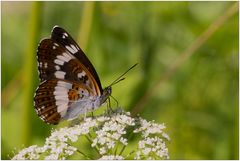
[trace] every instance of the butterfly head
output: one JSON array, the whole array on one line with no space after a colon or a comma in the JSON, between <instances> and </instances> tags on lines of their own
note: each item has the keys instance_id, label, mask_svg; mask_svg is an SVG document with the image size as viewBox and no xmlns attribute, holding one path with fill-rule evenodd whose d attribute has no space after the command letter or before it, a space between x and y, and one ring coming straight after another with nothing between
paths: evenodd
<instances>
[{"instance_id":1,"label":"butterfly head","mask_svg":"<svg viewBox=\"0 0 240 161\"><path fill-rule=\"evenodd\" d=\"M112 92L112 87L110 86L107 87L103 89L103 94L101 96L101 104L102 104L108 99Z\"/></svg>"}]
</instances>

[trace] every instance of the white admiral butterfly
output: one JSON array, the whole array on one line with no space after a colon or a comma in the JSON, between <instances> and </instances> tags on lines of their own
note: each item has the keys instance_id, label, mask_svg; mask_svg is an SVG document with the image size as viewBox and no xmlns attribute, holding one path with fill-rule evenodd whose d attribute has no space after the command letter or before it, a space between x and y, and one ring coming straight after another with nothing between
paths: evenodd
<instances>
[{"instance_id":1,"label":"white admiral butterfly","mask_svg":"<svg viewBox=\"0 0 240 161\"><path fill-rule=\"evenodd\" d=\"M62 120L67 120L72 119L80 115L98 108L107 100L111 93L111 85L102 90L102 88L100 80L93 66L84 53L70 35L63 29L57 26L52 29L51 38L42 40L38 47L37 55L40 84L36 91L34 98L34 102L35 110L39 117L45 122L51 124L58 124Z\"/></svg>"}]
</instances>

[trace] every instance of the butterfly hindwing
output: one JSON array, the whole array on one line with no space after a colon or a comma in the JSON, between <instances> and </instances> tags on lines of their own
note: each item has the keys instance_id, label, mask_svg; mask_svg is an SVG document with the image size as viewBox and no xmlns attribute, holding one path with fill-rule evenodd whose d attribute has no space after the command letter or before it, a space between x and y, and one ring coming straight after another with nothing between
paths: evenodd
<instances>
[{"instance_id":1,"label":"butterfly hindwing","mask_svg":"<svg viewBox=\"0 0 240 161\"><path fill-rule=\"evenodd\" d=\"M57 124L60 120L61 116L60 113L57 112L57 109L56 100L54 96L54 89L57 84L57 81L55 80L48 80L41 83L37 90L34 98L34 102L35 110L39 117L44 121L51 124Z\"/></svg>"},{"instance_id":2,"label":"butterfly hindwing","mask_svg":"<svg viewBox=\"0 0 240 161\"><path fill-rule=\"evenodd\" d=\"M75 83L69 82L65 80L55 79L50 79L52 80L47 80L41 83L38 88L36 92L36 94L34 98L35 106L35 110L40 118L47 123L56 124L60 121L61 118L65 117L68 111L72 104L75 104L75 102L82 98L87 98L91 95L93 95L92 90L89 88L83 83Z\"/></svg>"}]
</instances>

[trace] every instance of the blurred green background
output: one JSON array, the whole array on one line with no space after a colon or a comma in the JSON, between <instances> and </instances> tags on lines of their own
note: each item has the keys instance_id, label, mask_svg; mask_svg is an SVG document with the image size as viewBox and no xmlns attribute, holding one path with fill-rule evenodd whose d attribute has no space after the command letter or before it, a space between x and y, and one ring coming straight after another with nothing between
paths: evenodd
<instances>
[{"instance_id":1,"label":"blurred green background","mask_svg":"<svg viewBox=\"0 0 240 161\"><path fill-rule=\"evenodd\" d=\"M53 26L58 25L66 29L79 44L95 67L100 77L103 87L107 86L124 71L137 62L140 64L126 75L127 79L113 87L113 95L124 109L139 114L147 120L155 120L160 123L165 123L167 127L167 132L170 136L169 151L170 159L238 159L239 145L238 135L239 130L238 87L238 54L239 50L238 27L238 10L230 9L233 13L221 24L213 22L225 15L233 5L238 6L237 2L2 2L2 33L1 78L2 103L1 128L1 154L2 159L7 159L24 147L35 144L42 146L45 138L49 136L51 128L57 128L64 125L53 126L47 125L38 118L33 108L33 95L39 82L37 72L36 51L38 43L42 38L49 37ZM208 34L208 38L200 42L196 41L208 28L212 24L218 30ZM184 54L186 50L191 54L184 60ZM83 144L84 150L92 152L89 147ZM188 51L193 45L197 44L196 50Z\"/></svg>"}]
</instances>

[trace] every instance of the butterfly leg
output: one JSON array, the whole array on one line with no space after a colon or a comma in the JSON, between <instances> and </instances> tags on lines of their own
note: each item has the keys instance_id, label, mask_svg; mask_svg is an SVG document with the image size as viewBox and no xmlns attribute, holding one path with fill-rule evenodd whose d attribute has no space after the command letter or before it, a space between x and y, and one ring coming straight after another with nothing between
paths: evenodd
<instances>
[{"instance_id":1,"label":"butterfly leg","mask_svg":"<svg viewBox=\"0 0 240 161\"><path fill-rule=\"evenodd\" d=\"M78 124L80 124L81 120L79 117L77 118L76 118L72 120L71 121L68 126L68 127L72 127Z\"/></svg>"},{"instance_id":2,"label":"butterfly leg","mask_svg":"<svg viewBox=\"0 0 240 161\"><path fill-rule=\"evenodd\" d=\"M119 103L118 102L114 97L110 95L110 96L117 104L116 108L117 106L118 108Z\"/></svg>"},{"instance_id":3,"label":"butterfly leg","mask_svg":"<svg viewBox=\"0 0 240 161\"><path fill-rule=\"evenodd\" d=\"M108 98L107 102L108 100L107 105L107 110L108 114L114 113L113 108L112 110L111 105L110 98Z\"/></svg>"}]
</instances>

